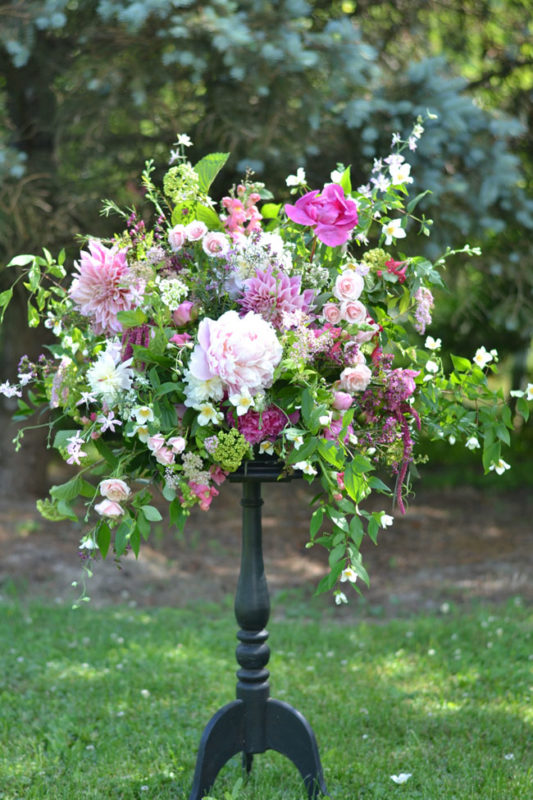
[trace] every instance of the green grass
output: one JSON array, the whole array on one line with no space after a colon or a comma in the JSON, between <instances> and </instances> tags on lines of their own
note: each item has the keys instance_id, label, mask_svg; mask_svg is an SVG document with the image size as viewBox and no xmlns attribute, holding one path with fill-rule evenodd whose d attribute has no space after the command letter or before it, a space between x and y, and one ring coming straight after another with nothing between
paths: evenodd
<instances>
[{"instance_id":1,"label":"green grass","mask_svg":"<svg viewBox=\"0 0 533 800\"><path fill-rule=\"evenodd\" d=\"M317 736L327 784L333 799L403 798L429 800L530 800L533 796L532 740L533 644L531 613L517 601L497 610L484 608L379 623L289 620L270 622L272 696L291 703L309 718ZM45 608L5 602L0 607L0 800L131 800L187 800L191 785L197 747L204 725L219 707L233 698L235 627L231 611L207 606L189 610L110 608ZM256 757L250 781L240 789L240 762L236 757L224 768L210 795L218 800L298 800L305 797L296 768L279 754L268 752ZM395 785L389 776L403 772L413 773L407 784Z\"/></svg>"}]
</instances>

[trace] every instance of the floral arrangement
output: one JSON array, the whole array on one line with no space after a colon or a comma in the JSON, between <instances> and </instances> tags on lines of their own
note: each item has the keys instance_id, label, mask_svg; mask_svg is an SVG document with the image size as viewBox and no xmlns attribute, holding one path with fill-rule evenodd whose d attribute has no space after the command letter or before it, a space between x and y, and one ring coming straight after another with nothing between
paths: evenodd
<instances>
[{"instance_id":1,"label":"floral arrangement","mask_svg":"<svg viewBox=\"0 0 533 800\"><path fill-rule=\"evenodd\" d=\"M123 211L107 200L103 212L121 214L124 229L108 241L86 240L73 272L65 270L65 255L17 256L11 261L29 293L28 324L33 327L43 321L56 338L35 363L22 356L16 381L4 381L0 393L18 398L19 448L27 418L48 410L49 442L76 471L71 480L51 488L50 497L37 505L47 519L77 519L81 515L91 526L79 544L85 558L135 552L161 515L153 501L157 491L168 501L170 521L181 529L193 505L208 510L223 481L249 459L271 456L281 463L284 475L296 474L321 485L310 520L310 546L318 542L329 550L329 571L317 589L333 591L337 604L347 600L341 583L369 580L359 550L364 534L375 542L379 531L393 523L390 513L364 510L364 502L373 491L391 496L402 513L410 466L423 457L416 450L420 435L463 442L468 449L480 449L485 472L509 469L500 452L514 424L502 391L489 388L488 377L496 370L497 352L480 348L469 358L452 356L451 372L445 372L440 341L427 334L434 302L432 289L442 285L440 270L452 253L478 254L474 248L448 251L433 263L404 249L404 238L430 234L431 221L415 212L424 192L410 199L411 169L406 157L424 131L421 118L405 141L395 134L389 156L375 162L368 184L352 189L350 170L339 164L322 190L309 190L303 169L286 179L296 202L277 205L264 186L248 176L222 199L218 213L208 191L229 155L215 152L192 166L187 157L190 137L180 134L160 189L154 183L154 163L147 163L141 180L154 214L150 223L134 210ZM533 388L516 392L519 412L527 419ZM12 289L0 294L2 315L12 295Z\"/></svg>"}]
</instances>

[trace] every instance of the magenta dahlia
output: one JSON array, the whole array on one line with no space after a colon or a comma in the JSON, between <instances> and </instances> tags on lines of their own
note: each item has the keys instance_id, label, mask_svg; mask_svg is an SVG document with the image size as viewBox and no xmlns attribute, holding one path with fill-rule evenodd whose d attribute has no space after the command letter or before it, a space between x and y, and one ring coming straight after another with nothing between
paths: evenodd
<instances>
[{"instance_id":1,"label":"magenta dahlia","mask_svg":"<svg viewBox=\"0 0 533 800\"><path fill-rule=\"evenodd\" d=\"M91 318L93 329L96 334L107 333L121 333L122 327L116 315L121 311L133 309L138 303L138 295L141 288L140 282L131 274L126 258L126 252L115 247L108 248L96 241L90 241L88 247L90 252L82 251L80 261L75 264L79 274L73 280L69 295L82 315Z\"/></svg>"},{"instance_id":2,"label":"magenta dahlia","mask_svg":"<svg viewBox=\"0 0 533 800\"><path fill-rule=\"evenodd\" d=\"M301 294L301 275L290 277L281 271L270 267L264 271L257 270L255 276L245 280L243 292L238 301L241 307L247 311L253 311L260 315L278 329L284 328L284 315L293 313L297 311L308 312L314 299L314 290L306 289Z\"/></svg>"}]
</instances>

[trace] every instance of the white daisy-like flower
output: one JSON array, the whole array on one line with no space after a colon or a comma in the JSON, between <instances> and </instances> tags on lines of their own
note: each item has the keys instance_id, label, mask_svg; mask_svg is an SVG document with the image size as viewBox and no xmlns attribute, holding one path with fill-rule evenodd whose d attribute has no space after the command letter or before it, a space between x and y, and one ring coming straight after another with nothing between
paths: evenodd
<instances>
[{"instance_id":1,"label":"white daisy-like flower","mask_svg":"<svg viewBox=\"0 0 533 800\"><path fill-rule=\"evenodd\" d=\"M386 246L390 245L394 239L405 238L407 232L402 228L401 219L393 219L382 226L382 234L386 236L385 243Z\"/></svg>"},{"instance_id":2,"label":"white daisy-like flower","mask_svg":"<svg viewBox=\"0 0 533 800\"><path fill-rule=\"evenodd\" d=\"M494 357L491 353L487 352L485 346L480 346L482 347L478 348L473 359L474 362L482 369L486 367L488 363L492 361Z\"/></svg>"},{"instance_id":3,"label":"white daisy-like flower","mask_svg":"<svg viewBox=\"0 0 533 800\"><path fill-rule=\"evenodd\" d=\"M222 421L223 417L222 413L216 410L214 406L210 403L207 402L196 406L194 408L200 412L197 418L198 424L202 426L210 424L218 425Z\"/></svg>"}]
</instances>

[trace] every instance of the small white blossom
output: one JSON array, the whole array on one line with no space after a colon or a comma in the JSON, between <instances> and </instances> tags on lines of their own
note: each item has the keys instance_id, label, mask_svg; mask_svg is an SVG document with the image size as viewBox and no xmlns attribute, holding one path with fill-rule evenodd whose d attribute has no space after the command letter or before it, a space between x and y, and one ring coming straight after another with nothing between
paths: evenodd
<instances>
[{"instance_id":1,"label":"small white blossom","mask_svg":"<svg viewBox=\"0 0 533 800\"><path fill-rule=\"evenodd\" d=\"M465 447L470 450L474 450L480 448L480 444L476 436L471 436L465 443Z\"/></svg>"},{"instance_id":2,"label":"small white blossom","mask_svg":"<svg viewBox=\"0 0 533 800\"><path fill-rule=\"evenodd\" d=\"M356 582L358 577L356 573L352 567L346 567L342 572L340 578L340 582L346 582L348 581L354 583Z\"/></svg>"},{"instance_id":3,"label":"small white blossom","mask_svg":"<svg viewBox=\"0 0 533 800\"><path fill-rule=\"evenodd\" d=\"M412 773L400 773L397 775L391 775L390 777L393 782L397 784L401 784L406 783L408 779L412 776Z\"/></svg>"},{"instance_id":4,"label":"small white blossom","mask_svg":"<svg viewBox=\"0 0 533 800\"><path fill-rule=\"evenodd\" d=\"M21 397L22 393L16 385L11 385L9 381L5 381L4 383L0 385L0 394L1 394L8 398L14 397Z\"/></svg>"},{"instance_id":5,"label":"small white blossom","mask_svg":"<svg viewBox=\"0 0 533 800\"><path fill-rule=\"evenodd\" d=\"M383 529L392 526L394 521L394 517L385 513L382 513L380 520L380 524Z\"/></svg>"},{"instance_id":6,"label":"small white blossom","mask_svg":"<svg viewBox=\"0 0 533 800\"><path fill-rule=\"evenodd\" d=\"M216 410L214 406L210 403L207 402L194 407L200 412L197 418L198 423L200 426L211 424L217 425L222 421L223 417L222 413Z\"/></svg>"},{"instance_id":7,"label":"small white blossom","mask_svg":"<svg viewBox=\"0 0 533 800\"><path fill-rule=\"evenodd\" d=\"M529 401L533 400L533 383L529 383L527 386L526 393L527 400Z\"/></svg>"},{"instance_id":8,"label":"small white blossom","mask_svg":"<svg viewBox=\"0 0 533 800\"><path fill-rule=\"evenodd\" d=\"M246 387L242 392L233 394L228 397L231 403L235 408L238 416L242 416L254 406L254 401Z\"/></svg>"},{"instance_id":9,"label":"small white blossom","mask_svg":"<svg viewBox=\"0 0 533 800\"><path fill-rule=\"evenodd\" d=\"M259 444L259 453L261 454L266 453L271 455L274 453L274 449L273 444L271 441L265 440Z\"/></svg>"},{"instance_id":10,"label":"small white blossom","mask_svg":"<svg viewBox=\"0 0 533 800\"><path fill-rule=\"evenodd\" d=\"M392 179L393 185L398 185L408 183L412 183L413 179L410 175L410 171L411 167L408 163L404 163L399 165L395 165L391 164L389 167L389 171L391 175Z\"/></svg>"},{"instance_id":11,"label":"small white blossom","mask_svg":"<svg viewBox=\"0 0 533 800\"><path fill-rule=\"evenodd\" d=\"M306 174L304 168L300 167L297 170L295 175L291 175L287 176L286 181L286 185L289 187L295 187L293 188L304 187L306 184Z\"/></svg>"},{"instance_id":12,"label":"small white blossom","mask_svg":"<svg viewBox=\"0 0 533 800\"><path fill-rule=\"evenodd\" d=\"M330 178L333 183L340 183L342 179L343 175L343 173L337 170L331 171Z\"/></svg>"},{"instance_id":13,"label":"small white blossom","mask_svg":"<svg viewBox=\"0 0 533 800\"><path fill-rule=\"evenodd\" d=\"M402 227L400 219L392 219L387 223L382 226L382 234L386 236L385 243L386 246L390 245L394 239L403 238L406 236L406 231Z\"/></svg>"},{"instance_id":14,"label":"small white blossom","mask_svg":"<svg viewBox=\"0 0 533 800\"><path fill-rule=\"evenodd\" d=\"M502 475L505 471L511 468L511 465L506 462L500 458L498 462L492 463L489 468L489 471L495 471L498 475Z\"/></svg>"},{"instance_id":15,"label":"small white blossom","mask_svg":"<svg viewBox=\"0 0 533 800\"><path fill-rule=\"evenodd\" d=\"M474 362L482 369L486 367L493 359L493 355L487 351L483 345L482 347L478 348L473 359Z\"/></svg>"},{"instance_id":16,"label":"small white blossom","mask_svg":"<svg viewBox=\"0 0 533 800\"><path fill-rule=\"evenodd\" d=\"M337 605L346 604L348 603L348 600L345 594L341 591L337 591L333 594L335 594L335 602Z\"/></svg>"},{"instance_id":17,"label":"small white blossom","mask_svg":"<svg viewBox=\"0 0 533 800\"><path fill-rule=\"evenodd\" d=\"M436 374L439 371L439 367L437 363L429 359L426 363L425 368L428 373Z\"/></svg>"},{"instance_id":18,"label":"small white blossom","mask_svg":"<svg viewBox=\"0 0 533 800\"><path fill-rule=\"evenodd\" d=\"M456 442L456 438L453 434L449 436L448 441L450 445L454 445Z\"/></svg>"},{"instance_id":19,"label":"small white blossom","mask_svg":"<svg viewBox=\"0 0 533 800\"><path fill-rule=\"evenodd\" d=\"M427 336L425 342L425 346L428 350L435 351L440 350L442 343L440 338L435 339L431 336Z\"/></svg>"},{"instance_id":20,"label":"small white blossom","mask_svg":"<svg viewBox=\"0 0 533 800\"><path fill-rule=\"evenodd\" d=\"M313 467L311 463L307 461L302 461L294 464L293 466L295 470L301 471L305 474L310 475L316 475L317 471L315 467Z\"/></svg>"},{"instance_id":21,"label":"small white blossom","mask_svg":"<svg viewBox=\"0 0 533 800\"><path fill-rule=\"evenodd\" d=\"M188 147L192 146L193 143L190 137L186 134L181 133L183 134L178 134L177 137L176 144L179 146Z\"/></svg>"},{"instance_id":22,"label":"small white blossom","mask_svg":"<svg viewBox=\"0 0 533 800\"><path fill-rule=\"evenodd\" d=\"M132 415L139 424L143 424L154 421L154 416L153 411L150 407L146 406L137 406L132 410Z\"/></svg>"}]
</instances>

